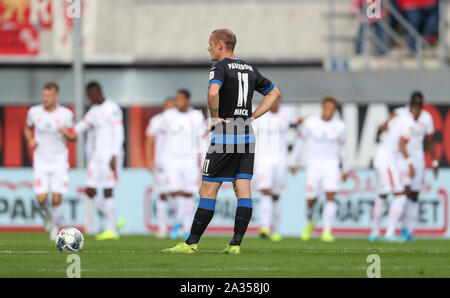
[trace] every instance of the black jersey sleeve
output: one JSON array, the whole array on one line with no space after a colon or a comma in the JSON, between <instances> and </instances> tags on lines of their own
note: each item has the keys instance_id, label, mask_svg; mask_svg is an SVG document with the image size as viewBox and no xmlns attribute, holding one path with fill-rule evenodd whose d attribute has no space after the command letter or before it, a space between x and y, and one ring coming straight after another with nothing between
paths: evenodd
<instances>
[{"instance_id":1,"label":"black jersey sleeve","mask_svg":"<svg viewBox=\"0 0 450 298\"><path fill-rule=\"evenodd\" d=\"M223 83L224 82L226 70L224 64L222 63L217 62L215 63L214 63L210 70L209 75L209 86L214 83L218 83L221 87Z\"/></svg>"},{"instance_id":2,"label":"black jersey sleeve","mask_svg":"<svg viewBox=\"0 0 450 298\"><path fill-rule=\"evenodd\" d=\"M274 87L275 86L271 81L260 74L258 70L256 70L256 79L255 90L260 93L260 94L265 95L271 91Z\"/></svg>"}]
</instances>

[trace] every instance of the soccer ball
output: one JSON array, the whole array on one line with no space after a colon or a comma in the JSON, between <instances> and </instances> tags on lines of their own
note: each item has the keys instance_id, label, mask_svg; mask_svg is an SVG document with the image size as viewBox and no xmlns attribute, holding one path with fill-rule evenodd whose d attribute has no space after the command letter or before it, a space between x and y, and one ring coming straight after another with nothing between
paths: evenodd
<instances>
[{"instance_id":1,"label":"soccer ball","mask_svg":"<svg viewBox=\"0 0 450 298\"><path fill-rule=\"evenodd\" d=\"M56 246L59 251L74 252L79 252L82 250L84 243L84 238L81 232L77 229L73 227L67 227L69 228L64 228L59 231L55 241Z\"/></svg>"}]
</instances>

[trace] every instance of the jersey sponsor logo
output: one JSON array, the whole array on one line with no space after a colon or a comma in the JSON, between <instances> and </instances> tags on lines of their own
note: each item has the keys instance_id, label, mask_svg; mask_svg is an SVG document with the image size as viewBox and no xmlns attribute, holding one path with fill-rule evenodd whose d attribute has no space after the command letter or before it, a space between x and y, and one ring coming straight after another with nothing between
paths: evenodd
<instances>
[{"instance_id":1,"label":"jersey sponsor logo","mask_svg":"<svg viewBox=\"0 0 450 298\"><path fill-rule=\"evenodd\" d=\"M210 71L209 74L209 80L212 80L214 77L214 71Z\"/></svg>"},{"instance_id":2,"label":"jersey sponsor logo","mask_svg":"<svg viewBox=\"0 0 450 298\"><path fill-rule=\"evenodd\" d=\"M248 116L248 110L246 109L235 109L234 114L236 116Z\"/></svg>"}]
</instances>

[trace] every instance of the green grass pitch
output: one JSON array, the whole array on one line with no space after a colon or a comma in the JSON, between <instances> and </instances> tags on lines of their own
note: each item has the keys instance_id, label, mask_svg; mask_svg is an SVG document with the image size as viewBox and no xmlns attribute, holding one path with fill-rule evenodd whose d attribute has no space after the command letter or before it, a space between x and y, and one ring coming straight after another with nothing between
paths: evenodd
<instances>
[{"instance_id":1,"label":"green grass pitch","mask_svg":"<svg viewBox=\"0 0 450 298\"><path fill-rule=\"evenodd\" d=\"M299 239L286 239L276 243L253 237L246 237L243 242L241 255L235 256L217 253L226 246L231 237L216 237L205 235L199 246L199 253L195 255L168 255L160 253L161 249L176 245L176 240L162 240L147 236L122 236L120 240L96 241L91 237L86 237L83 251L79 253L81 264L81 277L176 277L189 278L212 277L258 277L262 278L295 277L365 277L368 265L367 258L369 254L379 254L381 261L381 277L450 277L450 242L446 240L421 240L411 243L370 243L365 239L339 239L334 243L322 243L317 238L304 243ZM0 233L0 277L66 277L67 259L68 253L59 252L48 238L48 234L36 233Z\"/></svg>"}]
</instances>

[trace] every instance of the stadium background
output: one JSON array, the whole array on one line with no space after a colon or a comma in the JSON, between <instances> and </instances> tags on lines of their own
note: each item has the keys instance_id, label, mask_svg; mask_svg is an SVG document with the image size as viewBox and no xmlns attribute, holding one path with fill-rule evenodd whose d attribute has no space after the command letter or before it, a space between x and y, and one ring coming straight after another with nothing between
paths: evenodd
<instances>
[{"instance_id":1,"label":"stadium background","mask_svg":"<svg viewBox=\"0 0 450 298\"><path fill-rule=\"evenodd\" d=\"M191 91L193 105L204 110L209 58L206 48L208 35L215 27L229 27L238 35L237 56L254 64L283 91L285 103L295 109L299 117L320 111L320 98L327 94L334 94L341 101L340 113L347 124L353 173L340 194L336 233L364 236L368 233L371 203L374 198L375 175L371 169L371 159L374 153L376 129L393 108L406 103L411 92L418 89L423 91L435 124L438 158L442 167L438 181L429 172L422 199L418 227L418 234L435 237L450 237L448 229L448 187L450 180L450 91L448 62L447 25L447 1L440 1L439 45L414 56L408 56L401 47L393 47L390 55L379 57L373 53L373 43L367 42L370 50L361 56L354 55L353 50L359 22L352 12L350 2L345 0L217 1L189 0L185 1L131 0L91 0L82 2L83 18L83 35L84 81L97 80L103 85L106 94L120 104L124 110L126 131L126 166L117 193L118 211L128 222L123 233L134 234L149 233L155 229L151 174L144 168L144 129L152 115L160 111L160 106L166 97L174 94L177 89L186 88ZM42 224L31 188L32 174L31 167L32 153L24 142L23 127L28 106L40 103L40 89L46 81L56 81L61 87L61 103L74 108L74 79L72 67L72 20L66 14L70 1L46 0L14 1L0 0L0 167L0 230L42 230ZM283 200L283 217L281 231L285 236L298 236L304 224L303 170L294 177L289 176ZM64 202L66 223L83 227L85 204L82 196L85 173L76 157L76 147L70 144L71 190ZM229 186L222 191L217 211L209 231L217 233L232 232L235 199ZM249 232L255 232L259 221L256 211ZM94 230L99 230L102 223L96 217ZM292 130L288 139L292 145L296 132ZM255 205L258 205L258 194L254 193ZM12 9L13 13L8 18L6 12ZM300 165L304 164L304 153Z\"/></svg>"}]
</instances>

